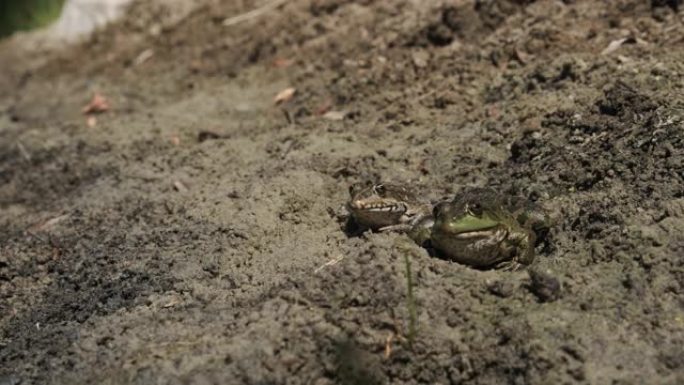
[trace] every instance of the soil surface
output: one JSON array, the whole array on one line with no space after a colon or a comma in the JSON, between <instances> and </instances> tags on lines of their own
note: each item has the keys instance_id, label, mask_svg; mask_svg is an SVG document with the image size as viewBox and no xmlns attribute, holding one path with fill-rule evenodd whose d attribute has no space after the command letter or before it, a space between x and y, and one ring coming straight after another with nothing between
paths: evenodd
<instances>
[{"instance_id":1,"label":"soil surface","mask_svg":"<svg viewBox=\"0 0 684 385\"><path fill-rule=\"evenodd\" d=\"M128 16L79 45L58 50L20 51L14 38L0 44L0 358L0 384L448 384L684 384L684 18L675 1L511 0L450 1L292 0L242 23L226 26L224 19L253 10L264 2L204 0L180 14L159 1L135 3ZM541 203L556 222L532 265L519 271L479 270L433 257L399 233L346 234L344 205L350 184L368 180L410 182L432 199L452 195L466 186L487 186ZM109 110L86 118L82 110L96 92L108 99ZM293 97L275 104L274 97L291 86L297 89ZM413 299L409 298L406 259L410 261Z\"/></svg>"}]
</instances>

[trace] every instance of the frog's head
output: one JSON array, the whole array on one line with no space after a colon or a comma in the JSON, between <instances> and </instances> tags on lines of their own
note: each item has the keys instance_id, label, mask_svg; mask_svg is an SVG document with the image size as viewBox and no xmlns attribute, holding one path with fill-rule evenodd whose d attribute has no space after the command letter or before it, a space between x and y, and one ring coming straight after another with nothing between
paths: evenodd
<instances>
[{"instance_id":1,"label":"frog's head","mask_svg":"<svg viewBox=\"0 0 684 385\"><path fill-rule=\"evenodd\" d=\"M406 187L390 184L380 183L365 187L361 185L352 185L349 190L350 194L350 199L347 205L349 211L360 224L373 228L377 228L394 224L408 211L408 203L411 198L411 192Z\"/></svg>"},{"instance_id":2,"label":"frog's head","mask_svg":"<svg viewBox=\"0 0 684 385\"><path fill-rule=\"evenodd\" d=\"M495 202L488 201L485 197L472 194L451 201L443 202L435 206L433 212L435 220L435 229L443 235L459 238L479 237L488 234L499 226L501 222L499 211Z\"/></svg>"}]
</instances>

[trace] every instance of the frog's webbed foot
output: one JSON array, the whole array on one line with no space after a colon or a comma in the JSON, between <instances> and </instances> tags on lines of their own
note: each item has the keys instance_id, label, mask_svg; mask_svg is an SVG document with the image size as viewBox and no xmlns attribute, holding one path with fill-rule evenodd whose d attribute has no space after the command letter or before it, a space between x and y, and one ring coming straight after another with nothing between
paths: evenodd
<instances>
[{"instance_id":1,"label":"frog's webbed foot","mask_svg":"<svg viewBox=\"0 0 684 385\"><path fill-rule=\"evenodd\" d=\"M513 260L508 260L510 261L505 261L500 263L495 266L495 268L502 271L513 272L517 271L524 267L525 265Z\"/></svg>"}]
</instances>

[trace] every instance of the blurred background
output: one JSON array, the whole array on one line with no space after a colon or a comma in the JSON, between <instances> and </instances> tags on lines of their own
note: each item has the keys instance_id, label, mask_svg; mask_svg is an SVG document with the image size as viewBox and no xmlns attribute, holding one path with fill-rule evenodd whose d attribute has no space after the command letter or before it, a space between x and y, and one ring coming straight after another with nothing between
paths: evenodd
<instances>
[{"instance_id":1,"label":"blurred background","mask_svg":"<svg viewBox=\"0 0 684 385\"><path fill-rule=\"evenodd\" d=\"M64 0L60 12L56 2L0 0L4 36L0 45L0 385L85 384L466 384L684 384L684 57L684 17L679 0L137 0ZM368 180L405 183L429 201L453 196L467 186L494 188L506 197L522 197L544 206L555 223L530 268L512 271L474 269L431 253L398 233L368 233L358 237L346 232L348 187ZM118 13L121 17L105 26L99 24Z\"/></svg>"},{"instance_id":2,"label":"blurred background","mask_svg":"<svg viewBox=\"0 0 684 385\"><path fill-rule=\"evenodd\" d=\"M0 3L0 37L5 37L17 31L26 30L44 26L57 19L59 16L64 4L64 0L5 0Z\"/></svg>"},{"instance_id":3,"label":"blurred background","mask_svg":"<svg viewBox=\"0 0 684 385\"><path fill-rule=\"evenodd\" d=\"M0 37L5 37L19 31L25 31L50 26L49 34L54 38L70 40L77 38L110 21L120 15L123 8L131 0L27 0L23 1L15 0L3 0L0 4Z\"/></svg>"}]
</instances>

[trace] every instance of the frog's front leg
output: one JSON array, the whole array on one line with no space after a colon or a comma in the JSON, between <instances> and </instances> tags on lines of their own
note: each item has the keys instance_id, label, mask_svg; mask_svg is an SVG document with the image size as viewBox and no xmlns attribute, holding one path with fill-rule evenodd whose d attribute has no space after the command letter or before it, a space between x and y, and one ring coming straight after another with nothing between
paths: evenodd
<instances>
[{"instance_id":1,"label":"frog's front leg","mask_svg":"<svg viewBox=\"0 0 684 385\"><path fill-rule=\"evenodd\" d=\"M402 216L399 221L400 223L379 228L378 231L383 232L390 231L407 232L409 231L426 217L426 215L421 213L408 213L408 212Z\"/></svg>"},{"instance_id":2,"label":"frog's front leg","mask_svg":"<svg viewBox=\"0 0 684 385\"><path fill-rule=\"evenodd\" d=\"M390 231L405 232L409 231L412 227L413 226L407 223L402 223L404 224L399 224L382 227L377 230L380 232L388 232Z\"/></svg>"},{"instance_id":3,"label":"frog's front leg","mask_svg":"<svg viewBox=\"0 0 684 385\"><path fill-rule=\"evenodd\" d=\"M518 271L524 265L514 260L509 260L507 261L503 261L493 267L498 270L511 272Z\"/></svg>"},{"instance_id":4,"label":"frog's front leg","mask_svg":"<svg viewBox=\"0 0 684 385\"><path fill-rule=\"evenodd\" d=\"M538 246L542 241L545 245L548 240L547 236L554 222L545 211L542 211L537 205L529 204L524 212L520 213L518 217L518 222L521 223L522 227L526 229L531 229L533 237L531 240L531 245Z\"/></svg>"},{"instance_id":5,"label":"frog's front leg","mask_svg":"<svg viewBox=\"0 0 684 385\"><path fill-rule=\"evenodd\" d=\"M533 231L521 231L521 232L509 234L507 242L509 244L510 250L514 255L509 259L498 266L505 270L514 271L525 265L530 265L533 261L535 257L535 251L534 247L535 239L535 235Z\"/></svg>"},{"instance_id":6,"label":"frog's front leg","mask_svg":"<svg viewBox=\"0 0 684 385\"><path fill-rule=\"evenodd\" d=\"M417 244L423 247L428 247L430 238L432 225L434 224L434 219L430 214L425 216L422 216L411 222L383 227L378 230L382 232L389 231L396 231L406 233Z\"/></svg>"}]
</instances>

